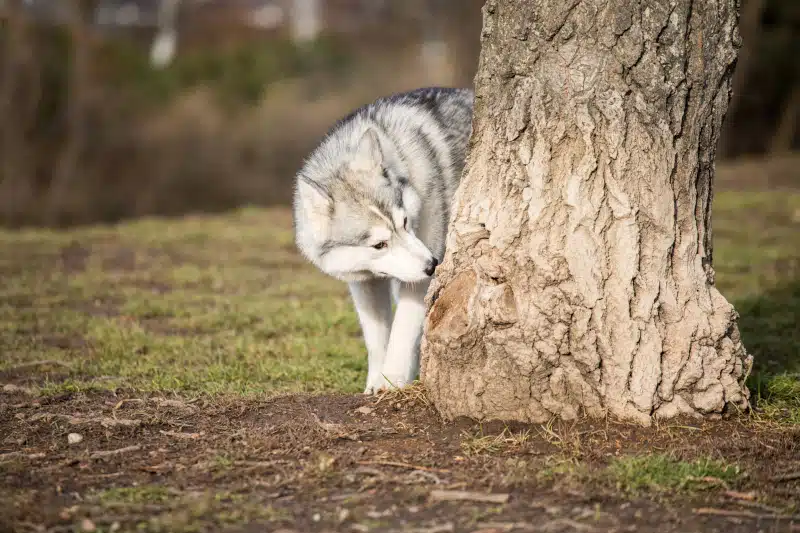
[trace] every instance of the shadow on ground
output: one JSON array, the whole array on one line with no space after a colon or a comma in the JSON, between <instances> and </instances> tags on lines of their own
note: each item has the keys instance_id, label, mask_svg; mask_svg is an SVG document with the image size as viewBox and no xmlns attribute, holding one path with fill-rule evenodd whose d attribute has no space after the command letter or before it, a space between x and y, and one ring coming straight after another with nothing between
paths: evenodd
<instances>
[{"instance_id":1,"label":"shadow on ground","mask_svg":"<svg viewBox=\"0 0 800 533\"><path fill-rule=\"evenodd\" d=\"M733 303L740 315L739 326L746 348L754 357L753 374L761 374L800 373L800 280L768 291L754 298Z\"/></svg>"},{"instance_id":2,"label":"shadow on ground","mask_svg":"<svg viewBox=\"0 0 800 533\"><path fill-rule=\"evenodd\" d=\"M752 404L760 409L768 416L779 416L795 423L800 423L800 280L767 291L757 297L734 303L740 315L739 326L745 347L754 357L753 367L748 383L752 396Z\"/></svg>"}]
</instances>

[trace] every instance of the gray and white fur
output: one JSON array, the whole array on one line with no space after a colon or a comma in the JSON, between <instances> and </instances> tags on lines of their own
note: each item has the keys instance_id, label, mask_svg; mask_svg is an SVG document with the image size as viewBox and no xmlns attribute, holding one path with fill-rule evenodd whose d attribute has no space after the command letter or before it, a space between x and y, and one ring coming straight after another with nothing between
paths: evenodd
<instances>
[{"instance_id":1,"label":"gray and white fur","mask_svg":"<svg viewBox=\"0 0 800 533\"><path fill-rule=\"evenodd\" d=\"M472 128L473 93L470 89L424 88L382 98L355 111L338 122L306 160L297 177L294 198L294 220L297 246L303 255L324 272L348 283L362 329L368 353L368 375L365 393L406 385L416 379L419 362L419 345L425 313L424 297L435 268L443 256L451 203L463 169L468 141ZM397 304L392 317L392 296Z\"/></svg>"}]
</instances>

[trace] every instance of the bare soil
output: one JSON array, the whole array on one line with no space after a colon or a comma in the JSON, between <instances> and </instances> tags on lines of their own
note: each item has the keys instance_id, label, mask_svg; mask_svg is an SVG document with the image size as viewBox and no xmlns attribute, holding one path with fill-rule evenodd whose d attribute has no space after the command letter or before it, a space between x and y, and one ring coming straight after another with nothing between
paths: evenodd
<instances>
[{"instance_id":1,"label":"bare soil","mask_svg":"<svg viewBox=\"0 0 800 533\"><path fill-rule=\"evenodd\" d=\"M800 531L800 516L791 516L800 497L800 430L757 423L744 417L708 422L687 421L649 429L611 422L559 422L542 427L482 425L464 419L445 424L417 395L396 393L373 399L358 395L317 395L235 400L171 398L124 393L68 393L55 397L34 397L7 386L0 399L0 531L416 531L435 532L458 531L575 531L708 532ZM706 491L631 494L604 474L606 465L617 456L664 452L679 458L717 457L740 466L745 474L731 486L711 479ZM481 452L464 447L472 436L502 434L528 436L511 438ZM438 501L436 490L469 492L467 501ZM6 372L0 382L24 381L24 376ZM491 493L506 503L474 501ZM70 432L83 436L81 443L67 444Z\"/></svg>"}]
</instances>

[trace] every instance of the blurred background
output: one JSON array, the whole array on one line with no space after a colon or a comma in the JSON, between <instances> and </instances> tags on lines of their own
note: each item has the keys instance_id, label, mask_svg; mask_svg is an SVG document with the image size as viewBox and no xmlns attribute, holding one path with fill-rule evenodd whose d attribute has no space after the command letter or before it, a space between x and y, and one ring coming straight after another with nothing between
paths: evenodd
<instances>
[{"instance_id":1,"label":"blurred background","mask_svg":"<svg viewBox=\"0 0 800 533\"><path fill-rule=\"evenodd\" d=\"M302 159L337 118L380 95L426 85L470 86L477 66L482 0L0 0L0 224L7 226L36 225L67 226L149 215L217 211L244 205L288 204L293 176ZM800 145L800 0L742 0L741 30L744 42L735 76L735 92L720 147L719 161L736 161L736 181L758 180L797 186L799 159L791 154Z\"/></svg>"}]
</instances>

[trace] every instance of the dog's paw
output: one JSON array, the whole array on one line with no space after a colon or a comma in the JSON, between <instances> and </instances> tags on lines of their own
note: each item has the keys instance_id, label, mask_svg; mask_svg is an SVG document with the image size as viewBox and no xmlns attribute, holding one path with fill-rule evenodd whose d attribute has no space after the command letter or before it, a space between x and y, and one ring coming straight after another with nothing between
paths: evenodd
<instances>
[{"instance_id":1,"label":"dog's paw","mask_svg":"<svg viewBox=\"0 0 800 533\"><path fill-rule=\"evenodd\" d=\"M408 373L405 372L401 373L385 373L380 376L382 381L380 389L397 389L402 388L412 383L413 380Z\"/></svg>"},{"instance_id":2,"label":"dog's paw","mask_svg":"<svg viewBox=\"0 0 800 533\"><path fill-rule=\"evenodd\" d=\"M382 391L401 388L412 383L413 379L409 377L407 373L400 374L379 374L375 376L368 376L367 383L364 394L369 395L376 394Z\"/></svg>"},{"instance_id":3,"label":"dog's paw","mask_svg":"<svg viewBox=\"0 0 800 533\"><path fill-rule=\"evenodd\" d=\"M381 374L374 374L376 375L369 374L367 380L366 387L364 391L364 395L370 395L375 394L379 392L388 385L385 380Z\"/></svg>"}]
</instances>

